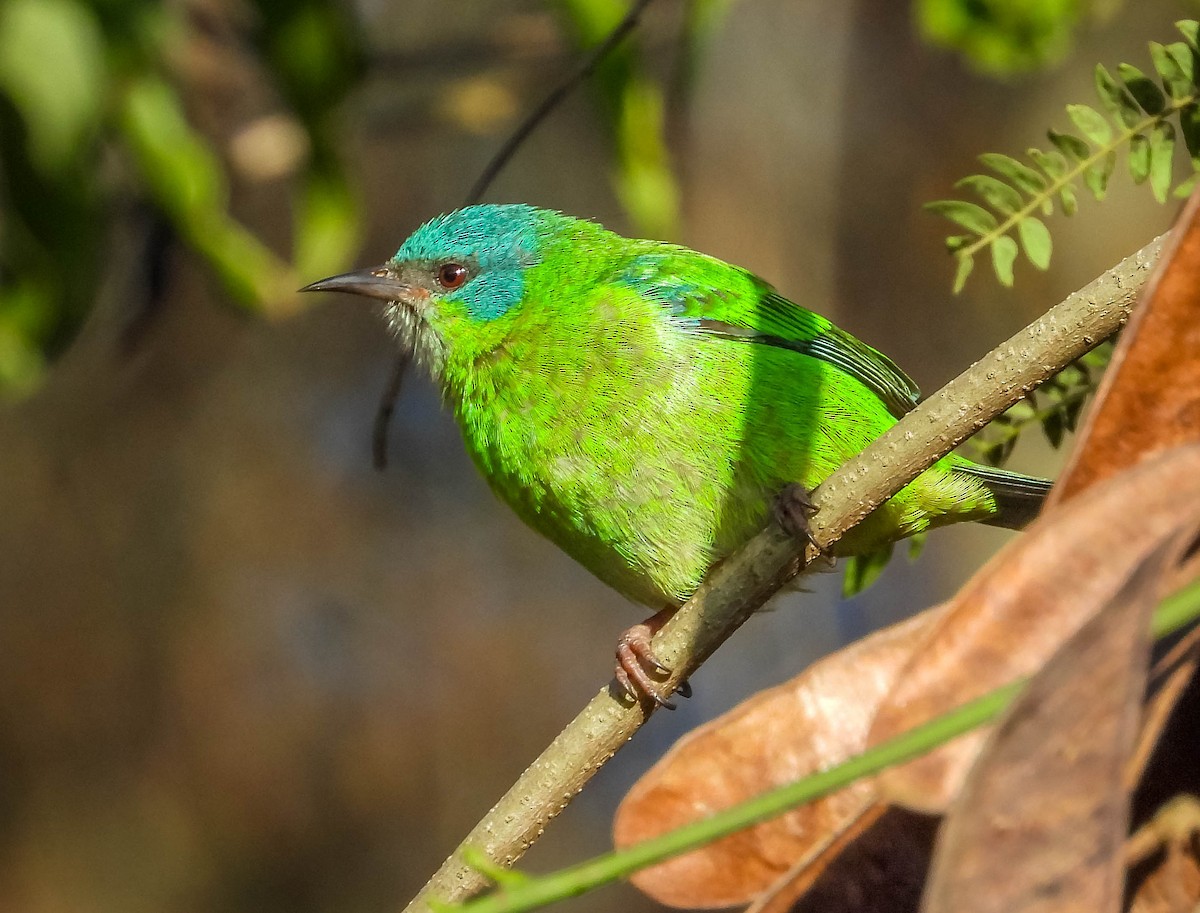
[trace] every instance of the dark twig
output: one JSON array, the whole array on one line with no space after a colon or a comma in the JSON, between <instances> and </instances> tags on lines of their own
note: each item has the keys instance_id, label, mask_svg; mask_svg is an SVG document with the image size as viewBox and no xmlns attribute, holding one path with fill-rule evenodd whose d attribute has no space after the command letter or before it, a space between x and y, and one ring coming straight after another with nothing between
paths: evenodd
<instances>
[{"instance_id":1,"label":"dark twig","mask_svg":"<svg viewBox=\"0 0 1200 913\"><path fill-rule=\"evenodd\" d=\"M376 470L383 471L387 465L387 433L406 371L411 359L411 353L407 350L402 350L395 360L387 383L381 394L373 425L372 442L373 463Z\"/></svg>"},{"instance_id":2,"label":"dark twig","mask_svg":"<svg viewBox=\"0 0 1200 913\"><path fill-rule=\"evenodd\" d=\"M469 205L479 201L494 179L537 126L579 85L590 76L607 55L611 53L634 28L642 14L653 0L635 0L624 17L604 39L580 62L579 66L548 94L545 98L517 127L487 165L467 195L464 205Z\"/></svg>"},{"instance_id":3,"label":"dark twig","mask_svg":"<svg viewBox=\"0 0 1200 913\"><path fill-rule=\"evenodd\" d=\"M517 127L489 162L471 189L463 205L470 205L478 201L518 149L542 121L579 85L590 76L607 55L611 53L636 26L642 14L653 0L634 0L625 16L602 41L598 43L580 63ZM410 356L408 352L402 352L396 359L388 383L381 396L373 427L373 458L376 469L385 469L387 461L387 432Z\"/></svg>"}]
</instances>

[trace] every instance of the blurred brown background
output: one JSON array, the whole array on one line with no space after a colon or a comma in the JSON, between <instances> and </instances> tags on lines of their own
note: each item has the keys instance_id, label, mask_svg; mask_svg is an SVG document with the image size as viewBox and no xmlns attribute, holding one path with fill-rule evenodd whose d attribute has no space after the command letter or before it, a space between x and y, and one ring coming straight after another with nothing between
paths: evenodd
<instances>
[{"instance_id":1,"label":"blurred brown background","mask_svg":"<svg viewBox=\"0 0 1200 913\"><path fill-rule=\"evenodd\" d=\"M386 473L370 466L370 422L394 349L376 313L349 299L304 300L307 311L271 321L238 315L186 245L167 239L159 303L129 340L129 302L140 294L150 229L134 218L108 239L96 310L35 393L0 406L0 910L18 913L181 911L374 911L398 909L540 749L610 675L615 634L643 615L522 525L487 492L426 381L410 379L398 403ZM1144 42L1174 40L1172 21L1195 10L1176 0L1131 1L1079 31L1074 49L1054 68L1021 78L991 79L917 39L908 5L882 0L837 4L765 0L734 5L696 59L693 82L673 100L669 136L681 211L677 240L748 267L894 357L930 392L1029 319L1166 228L1173 213L1118 171L1105 204L1084 199L1075 219L1054 218L1055 261L1046 275L1019 264L1016 290L1001 290L982 264L964 295L952 298L943 224L919 206L950 191L983 151L1019 152L1065 122L1064 103L1093 100L1091 67L1126 60L1149 69ZM578 55L554 3L362 0L349 9L368 44L368 68L337 121L349 172L366 202L366 234L354 262L379 263L425 218L457 206L504 135ZM674 714L660 714L559 820L525 863L540 871L607 849L610 814L623 791L678 735L860 634L947 596L1006 537L999 530L954 528L937 533L917 565L898 558L875 589L840 604L838 575L824 575L749 623L693 680L697 695ZM612 186L612 144L596 94L584 89L547 120L494 185L487 200L535 202L636 232ZM198 30L184 67L189 114L218 147L280 102L220 36ZM234 175L232 211L277 249L288 243L287 175L258 178ZM638 36L649 57L668 68L679 3L659 0ZM574 910L650 909L650 903L622 886L574 902ZM1027 443L1013 465L1053 473L1058 455ZM236 30L238 6L209 0L203 15Z\"/></svg>"}]
</instances>

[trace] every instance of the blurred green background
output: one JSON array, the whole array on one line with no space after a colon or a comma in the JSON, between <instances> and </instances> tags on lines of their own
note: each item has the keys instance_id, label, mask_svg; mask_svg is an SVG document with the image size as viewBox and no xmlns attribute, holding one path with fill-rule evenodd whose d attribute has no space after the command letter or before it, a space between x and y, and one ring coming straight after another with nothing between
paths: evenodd
<instances>
[{"instance_id":1,"label":"blurred green background","mask_svg":"<svg viewBox=\"0 0 1200 913\"><path fill-rule=\"evenodd\" d=\"M294 294L299 285L347 267L381 262L420 221L457 206L514 124L625 11L619 0L171 0L0 0L0 911L374 911L398 908L553 735L610 675L615 634L643 615L520 524L485 489L428 384L411 381L399 401L386 473L370 467L370 423L395 351L377 315L357 301ZM1108 201L1054 222L1056 258L1048 274L1019 265L1016 290L1001 290L985 272L952 298L943 224L919 206L947 195L983 151L1019 152L1065 121L1064 103L1091 102L1094 63L1147 65L1146 40L1174 41L1173 20L1197 11L1180 0L1092 3L1075 0L863 0L834 4L781 0L657 0L636 35L523 146L485 198L555 207L629 233L674 239L746 266L891 355L931 391L1045 308L1166 228L1173 213L1118 174ZM839 604L837 576L823 575L750 622L695 678L696 698L656 720L552 828L527 863L545 869L606 848L610 815L622 791L681 733L862 633L945 597L1007 536L998 530L954 528L936 533L919 564L897 560L872 591ZM574 902L578 910L653 908L623 887ZM1024 443L1014 465L1050 474L1059 456Z\"/></svg>"}]
</instances>

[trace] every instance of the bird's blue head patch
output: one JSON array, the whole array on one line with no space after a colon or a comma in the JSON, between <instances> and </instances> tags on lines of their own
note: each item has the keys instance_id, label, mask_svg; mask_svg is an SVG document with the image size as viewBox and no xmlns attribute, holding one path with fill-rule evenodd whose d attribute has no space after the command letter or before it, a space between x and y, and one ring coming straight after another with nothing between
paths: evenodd
<instances>
[{"instance_id":1,"label":"bird's blue head patch","mask_svg":"<svg viewBox=\"0 0 1200 913\"><path fill-rule=\"evenodd\" d=\"M520 204L484 204L471 206L430 220L417 229L403 244L393 258L396 264L413 263L436 265L447 262L457 262L467 266L471 277L461 288L445 292L441 298L463 302L472 319L491 320L500 317L520 301L524 292L524 271L540 262L537 230L546 213L531 206Z\"/></svg>"}]
</instances>

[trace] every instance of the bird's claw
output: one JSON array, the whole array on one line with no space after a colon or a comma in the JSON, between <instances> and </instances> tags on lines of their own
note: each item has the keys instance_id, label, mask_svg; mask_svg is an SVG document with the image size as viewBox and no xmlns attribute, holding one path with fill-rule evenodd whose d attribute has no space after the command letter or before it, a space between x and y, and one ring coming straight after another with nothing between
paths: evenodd
<instances>
[{"instance_id":1,"label":"bird's claw","mask_svg":"<svg viewBox=\"0 0 1200 913\"><path fill-rule=\"evenodd\" d=\"M633 701L650 700L657 706L672 710L677 706L662 694L662 684L655 681L647 670L650 669L663 676L669 675L671 671L654 653L651 646L651 638L675 610L671 609L659 613L646 621L631 627L622 633L617 643L615 677L623 692ZM685 681L677 685L676 692L688 699L692 692L690 685Z\"/></svg>"},{"instance_id":2,"label":"bird's claw","mask_svg":"<svg viewBox=\"0 0 1200 913\"><path fill-rule=\"evenodd\" d=\"M789 483L774 500L772 508L774 520L787 534L799 540L810 543L821 550L812 533L809 520L818 510L808 490L798 483Z\"/></svg>"}]
</instances>

